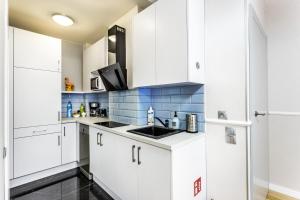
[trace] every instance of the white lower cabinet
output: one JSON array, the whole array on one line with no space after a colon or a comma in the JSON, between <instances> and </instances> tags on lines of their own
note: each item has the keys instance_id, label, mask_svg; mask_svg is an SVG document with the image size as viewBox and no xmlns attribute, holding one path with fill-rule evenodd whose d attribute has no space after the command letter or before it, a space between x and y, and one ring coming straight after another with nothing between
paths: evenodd
<instances>
[{"instance_id":1,"label":"white lower cabinet","mask_svg":"<svg viewBox=\"0 0 300 200\"><path fill-rule=\"evenodd\" d=\"M120 136L94 128L90 128L90 170L96 178L100 180L106 186L123 200L134 200L141 199L145 200L164 199L171 199L171 152L163 149L142 143Z\"/></svg>"},{"instance_id":2,"label":"white lower cabinet","mask_svg":"<svg viewBox=\"0 0 300 200\"><path fill-rule=\"evenodd\" d=\"M16 178L33 173L54 167L61 165L61 133L53 133L49 134L27 137L14 139L14 178Z\"/></svg>"},{"instance_id":3,"label":"white lower cabinet","mask_svg":"<svg viewBox=\"0 0 300 200\"><path fill-rule=\"evenodd\" d=\"M76 141L77 135L77 128L76 123L65 123L67 124L62 124L62 164L65 164L69 163L77 161L76 160L76 155L77 149L76 151L77 143L77 139Z\"/></svg>"}]
</instances>

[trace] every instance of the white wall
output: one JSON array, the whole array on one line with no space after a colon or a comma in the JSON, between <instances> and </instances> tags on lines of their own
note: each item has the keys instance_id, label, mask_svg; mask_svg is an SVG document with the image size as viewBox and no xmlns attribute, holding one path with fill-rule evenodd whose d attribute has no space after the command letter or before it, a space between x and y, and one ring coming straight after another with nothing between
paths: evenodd
<instances>
[{"instance_id":1,"label":"white wall","mask_svg":"<svg viewBox=\"0 0 300 200\"><path fill-rule=\"evenodd\" d=\"M286 193L300 199L300 138L299 134L300 126L300 48L300 0L268 0L266 7L268 41L269 79L269 99L270 121L270 179L271 183L270 190L276 190L282 193Z\"/></svg>"},{"instance_id":2,"label":"white wall","mask_svg":"<svg viewBox=\"0 0 300 200\"><path fill-rule=\"evenodd\" d=\"M129 88L132 88L132 41L132 34L133 18L138 12L138 7L136 6L129 11L123 16L110 25L111 28L114 25L118 25L126 29L126 61L127 75L128 83L127 83Z\"/></svg>"},{"instance_id":3,"label":"white wall","mask_svg":"<svg viewBox=\"0 0 300 200\"><path fill-rule=\"evenodd\" d=\"M260 22L263 27L265 27L266 23L265 8L265 4L266 4L265 0L249 0L250 3L254 9L258 18L259 18Z\"/></svg>"},{"instance_id":4,"label":"white wall","mask_svg":"<svg viewBox=\"0 0 300 200\"><path fill-rule=\"evenodd\" d=\"M69 77L72 82L74 83L75 87L75 91L81 91L82 89L82 64L83 51L83 47L81 44L63 40L62 43L62 89L64 92L65 88L64 79L65 77Z\"/></svg>"}]
</instances>

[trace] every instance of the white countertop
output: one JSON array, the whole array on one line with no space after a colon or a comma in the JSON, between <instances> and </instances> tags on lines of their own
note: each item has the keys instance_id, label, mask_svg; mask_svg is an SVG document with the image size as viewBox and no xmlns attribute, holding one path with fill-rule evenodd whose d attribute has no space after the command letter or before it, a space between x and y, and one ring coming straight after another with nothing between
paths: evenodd
<instances>
[{"instance_id":1,"label":"white countertop","mask_svg":"<svg viewBox=\"0 0 300 200\"><path fill-rule=\"evenodd\" d=\"M162 148L164 149L171 150L171 151L175 149L183 146L189 143L202 138L205 137L205 134L201 132L194 134L183 132L163 138L159 139L154 139L147 137L135 134L126 131L133 129L144 127L145 126L137 126L131 125L114 128L110 128L94 124L94 123L99 122L109 121L109 118L87 117L83 118L79 117L81 118L64 118L62 119L62 123L70 123L75 122L84 124L98 128L101 130L106 131L117 134L121 136L125 137L141 142Z\"/></svg>"}]
</instances>

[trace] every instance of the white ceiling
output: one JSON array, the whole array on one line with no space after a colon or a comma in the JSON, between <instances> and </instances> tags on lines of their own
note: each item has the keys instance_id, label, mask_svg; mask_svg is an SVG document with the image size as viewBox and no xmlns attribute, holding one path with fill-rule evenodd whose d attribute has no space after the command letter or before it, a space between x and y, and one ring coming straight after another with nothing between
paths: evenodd
<instances>
[{"instance_id":1,"label":"white ceiling","mask_svg":"<svg viewBox=\"0 0 300 200\"><path fill-rule=\"evenodd\" d=\"M137 5L141 8L145 7L151 3L147 0L9 0L9 15L10 25L32 31L76 42L84 43L86 42L91 43L105 35L107 31L107 27L135 6ZM75 20L75 24L69 27L63 27L52 21L51 17L53 13L59 13L67 15L71 17Z\"/></svg>"}]
</instances>

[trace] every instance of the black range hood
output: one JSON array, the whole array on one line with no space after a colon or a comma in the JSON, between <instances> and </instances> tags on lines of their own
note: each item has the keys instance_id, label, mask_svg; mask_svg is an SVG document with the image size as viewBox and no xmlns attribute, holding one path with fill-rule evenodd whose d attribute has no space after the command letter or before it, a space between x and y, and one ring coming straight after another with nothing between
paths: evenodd
<instances>
[{"instance_id":1,"label":"black range hood","mask_svg":"<svg viewBox=\"0 0 300 200\"><path fill-rule=\"evenodd\" d=\"M119 64L120 63L116 63L100 69L99 68L98 72L107 91L128 90L127 83L127 72L126 68L122 68Z\"/></svg>"},{"instance_id":2,"label":"black range hood","mask_svg":"<svg viewBox=\"0 0 300 200\"><path fill-rule=\"evenodd\" d=\"M100 69L99 68L98 72L107 91L126 90L128 89L127 84L127 80L126 57L126 34L125 36L126 31L125 28L116 25L114 26L108 30L108 66Z\"/></svg>"}]
</instances>

